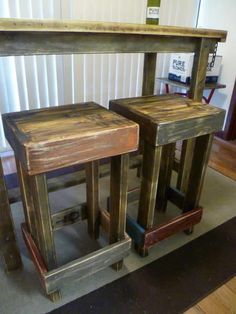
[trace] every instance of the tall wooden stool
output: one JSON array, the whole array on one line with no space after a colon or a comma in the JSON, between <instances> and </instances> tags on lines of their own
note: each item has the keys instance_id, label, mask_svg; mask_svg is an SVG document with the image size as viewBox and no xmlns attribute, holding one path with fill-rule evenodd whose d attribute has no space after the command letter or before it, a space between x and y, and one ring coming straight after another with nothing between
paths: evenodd
<instances>
[{"instance_id":1,"label":"tall wooden stool","mask_svg":"<svg viewBox=\"0 0 236 314\"><path fill-rule=\"evenodd\" d=\"M8 194L4 178L2 162L0 158L0 251L3 256L5 264L6 271L10 271L15 270L22 267L22 263L19 251L17 244L14 230L14 226L11 213L11 210L8 198Z\"/></svg>"},{"instance_id":2,"label":"tall wooden stool","mask_svg":"<svg viewBox=\"0 0 236 314\"><path fill-rule=\"evenodd\" d=\"M22 226L24 238L34 263L39 273L41 282L46 292L53 301L59 298L59 288L62 283L70 282L74 278L82 278L111 265L117 270L121 268L123 257L127 255L130 249L131 240L125 233L125 223L127 199L128 153L137 149L138 141L138 125L92 102L86 103L13 113L3 115L5 134L15 153L20 181L22 198L25 212L26 225ZM62 226L72 222L75 215L81 219L88 219L88 231L92 238L96 239L99 234L99 224L109 233L109 244L99 250L57 268L56 255L53 233L55 223L58 218L63 222ZM45 173L49 171L80 163L86 163L87 199L86 206L66 209L61 212L51 215ZM109 213L99 209L99 182L98 160L106 157L111 157L111 181L110 185L111 203L111 209Z\"/></svg>"},{"instance_id":3,"label":"tall wooden stool","mask_svg":"<svg viewBox=\"0 0 236 314\"><path fill-rule=\"evenodd\" d=\"M224 110L211 106L207 106L189 99L174 95L164 95L162 96L149 96L114 100L110 101L110 109L136 122L140 125L140 140L144 140L144 147L141 186L137 221L128 216L127 221L127 231L133 239L140 254L144 257L148 252L148 248L152 246L157 242L179 231L186 230L191 231L193 225L201 221L202 209L198 208L200 195L213 137L213 133L222 128L225 114ZM194 149L187 190L184 194L177 189L170 186L170 182L174 156L175 141L194 138ZM183 213L170 221L159 226L154 226L154 218L155 208L164 211L167 205L168 199L182 209Z\"/></svg>"}]
</instances>

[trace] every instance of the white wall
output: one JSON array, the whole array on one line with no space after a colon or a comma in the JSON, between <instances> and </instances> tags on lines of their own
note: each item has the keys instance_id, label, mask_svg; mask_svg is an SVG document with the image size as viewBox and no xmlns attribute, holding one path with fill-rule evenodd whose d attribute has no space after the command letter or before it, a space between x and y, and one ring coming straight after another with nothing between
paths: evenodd
<instances>
[{"instance_id":1,"label":"white wall","mask_svg":"<svg viewBox=\"0 0 236 314\"><path fill-rule=\"evenodd\" d=\"M202 27L216 29L220 29L227 30L228 32L226 43L219 43L218 52L216 53L223 56L221 72L218 82L226 84L227 88L216 91L211 103L227 110L228 110L234 84L236 71L236 0L202 0L199 14L198 27Z\"/></svg>"},{"instance_id":2,"label":"white wall","mask_svg":"<svg viewBox=\"0 0 236 314\"><path fill-rule=\"evenodd\" d=\"M143 54L108 54L106 55L78 55L54 56L0 57L0 113L65 104L84 101L95 101L106 107L109 99L141 95L142 85ZM140 23L145 23L146 7L147 0L0 0L0 18L15 18L68 19ZM0 151L9 149L3 133L2 122L0 116Z\"/></svg>"},{"instance_id":3,"label":"white wall","mask_svg":"<svg viewBox=\"0 0 236 314\"><path fill-rule=\"evenodd\" d=\"M196 27L197 21L198 12L199 4L200 0L161 0L160 20L159 23L161 25L181 26L188 27ZM169 68L169 64L170 54L158 54L157 63L157 68L156 77L167 77ZM156 89L157 93L162 92L161 84L157 84Z\"/></svg>"}]
</instances>

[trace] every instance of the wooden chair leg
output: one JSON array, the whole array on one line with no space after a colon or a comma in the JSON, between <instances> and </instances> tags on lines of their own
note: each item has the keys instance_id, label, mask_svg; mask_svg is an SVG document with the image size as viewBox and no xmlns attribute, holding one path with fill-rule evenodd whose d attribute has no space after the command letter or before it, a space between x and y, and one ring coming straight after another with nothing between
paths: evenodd
<instances>
[{"instance_id":1,"label":"wooden chair leg","mask_svg":"<svg viewBox=\"0 0 236 314\"><path fill-rule=\"evenodd\" d=\"M159 172L160 168L161 154L162 146L157 147L153 146L145 141L144 147L143 162L143 168L141 186L139 206L138 215L138 223L145 229L150 229L153 225L154 214L156 198L157 189Z\"/></svg>"},{"instance_id":2,"label":"wooden chair leg","mask_svg":"<svg viewBox=\"0 0 236 314\"><path fill-rule=\"evenodd\" d=\"M156 199L159 172L160 168L161 154L162 148L161 146L157 147L150 145L146 140L144 145L143 164L143 170L142 175L140 196L138 214L138 222L143 228L147 230L153 226L154 215ZM148 250L143 246L135 246L137 252L142 256L148 256Z\"/></svg>"},{"instance_id":3,"label":"wooden chair leg","mask_svg":"<svg viewBox=\"0 0 236 314\"><path fill-rule=\"evenodd\" d=\"M94 161L86 164L86 187L87 199L88 221L88 232L90 236L94 239L97 239L99 236L99 161Z\"/></svg>"},{"instance_id":4,"label":"wooden chair leg","mask_svg":"<svg viewBox=\"0 0 236 314\"><path fill-rule=\"evenodd\" d=\"M139 145L139 152L142 156L143 154L144 144L143 140L140 140ZM140 178L142 173L142 161L141 163L137 168L137 177Z\"/></svg>"},{"instance_id":5,"label":"wooden chair leg","mask_svg":"<svg viewBox=\"0 0 236 314\"><path fill-rule=\"evenodd\" d=\"M117 156L111 158L111 168L110 191L110 244L114 243L121 240L125 237L125 227L126 219L127 199L128 178L129 160L129 154L126 154ZM123 259L112 266L116 270L120 270L123 264Z\"/></svg>"},{"instance_id":6,"label":"wooden chair leg","mask_svg":"<svg viewBox=\"0 0 236 314\"><path fill-rule=\"evenodd\" d=\"M52 270L57 267L56 254L53 233L48 195L46 179L46 174L39 174L37 175L30 176L30 185L29 189L31 190L33 197L35 215L35 219L36 227L38 231L38 239L37 244L39 249L46 264L48 270ZM59 290L50 294L49 297L51 300L55 302L60 299L60 292Z\"/></svg>"},{"instance_id":7,"label":"wooden chair leg","mask_svg":"<svg viewBox=\"0 0 236 314\"><path fill-rule=\"evenodd\" d=\"M182 147L180 161L178 173L177 184L176 186L178 190L179 190L183 193L185 193L188 185L189 179L190 170L192 162L194 149L195 142L195 138L191 138L193 139L184 140L182 144Z\"/></svg>"},{"instance_id":8,"label":"wooden chair leg","mask_svg":"<svg viewBox=\"0 0 236 314\"><path fill-rule=\"evenodd\" d=\"M161 163L159 176L158 181L157 195L156 202L156 209L163 212L166 211L167 203L167 194L168 188L170 185L172 171L174 159L175 149L175 143L169 143L171 144L164 145L162 148Z\"/></svg>"},{"instance_id":9,"label":"wooden chair leg","mask_svg":"<svg viewBox=\"0 0 236 314\"><path fill-rule=\"evenodd\" d=\"M25 221L27 225L28 229L36 243L38 238L37 233L37 229L35 223L35 215L34 210L33 197L30 188L30 178L28 174L26 172L17 158L15 158L17 169L18 176L21 195L22 202L24 211Z\"/></svg>"},{"instance_id":10,"label":"wooden chair leg","mask_svg":"<svg viewBox=\"0 0 236 314\"><path fill-rule=\"evenodd\" d=\"M186 192L183 209L184 212L190 211L198 206L199 201L203 184L205 174L210 154L213 139L214 135L209 133L208 135L204 135L196 138L196 140L193 157L191 168L190 170L188 186Z\"/></svg>"},{"instance_id":11,"label":"wooden chair leg","mask_svg":"<svg viewBox=\"0 0 236 314\"><path fill-rule=\"evenodd\" d=\"M22 263L15 236L13 222L11 214L10 203L9 205L8 195L5 183L4 178L3 170L1 160L0 161L0 250L3 255L7 271L11 271L22 267Z\"/></svg>"}]
</instances>

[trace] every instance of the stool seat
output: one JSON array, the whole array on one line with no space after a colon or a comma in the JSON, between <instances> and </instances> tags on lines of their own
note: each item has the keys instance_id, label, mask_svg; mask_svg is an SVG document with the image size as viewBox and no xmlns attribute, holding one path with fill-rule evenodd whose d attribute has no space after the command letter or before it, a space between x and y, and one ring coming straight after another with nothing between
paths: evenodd
<instances>
[{"instance_id":1,"label":"stool seat","mask_svg":"<svg viewBox=\"0 0 236 314\"><path fill-rule=\"evenodd\" d=\"M148 96L132 98L121 99L110 101L110 109L111 109L140 124L140 136L146 140L154 146L166 144L215 132L220 129L224 120L225 111L219 108L203 104L184 97L173 95L161 95L156 96Z\"/></svg>"},{"instance_id":2,"label":"stool seat","mask_svg":"<svg viewBox=\"0 0 236 314\"><path fill-rule=\"evenodd\" d=\"M4 114L3 118L5 133L7 139L13 148L16 155L29 175L42 173L67 166L122 154L136 150L138 143L138 126L133 122L92 102L61 106L43 109Z\"/></svg>"}]
</instances>

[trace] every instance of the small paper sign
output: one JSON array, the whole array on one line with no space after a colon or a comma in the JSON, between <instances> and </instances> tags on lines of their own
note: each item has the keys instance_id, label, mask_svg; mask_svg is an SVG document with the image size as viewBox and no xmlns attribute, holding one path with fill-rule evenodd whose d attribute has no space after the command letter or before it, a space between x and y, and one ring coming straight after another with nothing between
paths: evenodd
<instances>
[{"instance_id":1,"label":"small paper sign","mask_svg":"<svg viewBox=\"0 0 236 314\"><path fill-rule=\"evenodd\" d=\"M160 7L147 7L147 18L154 19L159 19L160 17Z\"/></svg>"}]
</instances>

